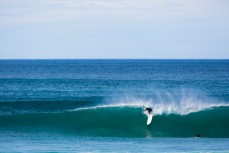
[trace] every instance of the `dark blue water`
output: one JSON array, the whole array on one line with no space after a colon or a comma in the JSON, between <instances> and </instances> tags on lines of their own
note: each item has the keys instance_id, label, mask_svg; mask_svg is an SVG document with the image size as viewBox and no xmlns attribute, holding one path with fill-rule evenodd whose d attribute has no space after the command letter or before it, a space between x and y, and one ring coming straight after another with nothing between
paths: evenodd
<instances>
[{"instance_id":1,"label":"dark blue water","mask_svg":"<svg viewBox=\"0 0 229 153\"><path fill-rule=\"evenodd\" d=\"M148 145L147 148L150 150L152 144L163 145L168 142L173 141L184 142L183 147L176 146L176 152L183 151L197 151L184 146L191 142L204 147L202 151L217 151L217 147L214 143L218 143L228 144L229 132L229 60L0 60L0 132L1 138L0 147L0 151L17 151L9 147L7 142L13 142L16 146L19 143L29 142L29 151L37 151L33 141L41 145L37 148L42 147L42 141L59 143L53 140L53 136L58 140L64 140L65 146L71 146L69 151L74 148L70 142L72 139L77 142L83 140L92 144L92 148L99 149L96 151L108 151L107 148L101 148L96 143L106 141L113 143L119 142L125 144L130 141L135 146L141 147L137 143L142 141ZM153 121L148 127L146 124L147 117L143 111L143 107L151 107L153 110ZM198 132L202 137L211 139L198 140L192 139ZM128 152L132 150L132 145L124 145L128 148L122 149ZM225 151L229 151L227 145L223 145L221 149ZM88 147L77 147L87 152ZM59 149L50 151L63 151L63 145ZM50 150L48 144L43 151ZM153 151L164 151L157 148ZM26 152L24 148L18 151ZM206 143L213 143L210 145L203 145ZM33 140L36 135L39 139ZM145 138L155 138L149 140ZM24 135L24 139L20 139ZM140 151L147 151L143 149Z\"/></svg>"}]
</instances>

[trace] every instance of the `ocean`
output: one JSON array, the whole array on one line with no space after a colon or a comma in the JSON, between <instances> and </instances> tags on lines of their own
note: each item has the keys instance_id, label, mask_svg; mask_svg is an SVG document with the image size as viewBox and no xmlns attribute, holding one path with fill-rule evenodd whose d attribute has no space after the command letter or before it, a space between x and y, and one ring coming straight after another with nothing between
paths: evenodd
<instances>
[{"instance_id":1,"label":"ocean","mask_svg":"<svg viewBox=\"0 0 229 153\"><path fill-rule=\"evenodd\" d=\"M89 59L81 60L0 60L0 152L229 152L229 60L129 60L101 59L95 60ZM144 111L145 106L152 108L153 119L150 125L146 125L147 117ZM197 139L196 135L201 135Z\"/></svg>"}]
</instances>

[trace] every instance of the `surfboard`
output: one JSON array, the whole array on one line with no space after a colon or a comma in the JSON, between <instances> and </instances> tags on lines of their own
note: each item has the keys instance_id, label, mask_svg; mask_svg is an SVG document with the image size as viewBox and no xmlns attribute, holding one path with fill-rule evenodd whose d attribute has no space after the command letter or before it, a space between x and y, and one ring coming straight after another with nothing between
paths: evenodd
<instances>
[{"instance_id":1,"label":"surfboard","mask_svg":"<svg viewBox=\"0 0 229 153\"><path fill-rule=\"evenodd\" d=\"M148 117L147 121L147 125L149 125L151 123L153 115L152 114L148 114L147 112L147 117Z\"/></svg>"}]
</instances>

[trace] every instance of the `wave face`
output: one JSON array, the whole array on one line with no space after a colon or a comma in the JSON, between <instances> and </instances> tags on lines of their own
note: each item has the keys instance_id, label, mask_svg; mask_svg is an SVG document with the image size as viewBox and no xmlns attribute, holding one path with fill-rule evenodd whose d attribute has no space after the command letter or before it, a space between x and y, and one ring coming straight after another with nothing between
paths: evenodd
<instances>
[{"instance_id":1,"label":"wave face","mask_svg":"<svg viewBox=\"0 0 229 153\"><path fill-rule=\"evenodd\" d=\"M58 112L39 112L10 115L0 115L0 125L1 129L10 129L29 132L43 131L46 132L54 132L54 131L67 134L90 136L105 136L109 137L113 136L118 137L192 137L198 133L204 137L229 137L229 106L208 107L200 111L184 114L166 113L154 114L152 123L148 126L146 124L147 117L143 112L143 107L134 105L130 106L129 104L125 106L120 104L118 105L109 105L90 107L78 108L73 110L69 110Z\"/></svg>"}]
</instances>

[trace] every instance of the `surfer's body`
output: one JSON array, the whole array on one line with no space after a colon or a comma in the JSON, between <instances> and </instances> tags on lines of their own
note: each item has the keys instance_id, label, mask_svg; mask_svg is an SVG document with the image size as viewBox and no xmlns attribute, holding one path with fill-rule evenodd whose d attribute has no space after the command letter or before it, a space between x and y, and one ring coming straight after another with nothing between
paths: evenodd
<instances>
[{"instance_id":1,"label":"surfer's body","mask_svg":"<svg viewBox=\"0 0 229 153\"><path fill-rule=\"evenodd\" d=\"M146 110L145 111L149 112L147 113L150 114L151 114L152 110L152 108L148 107L144 109Z\"/></svg>"},{"instance_id":2,"label":"surfer's body","mask_svg":"<svg viewBox=\"0 0 229 153\"><path fill-rule=\"evenodd\" d=\"M148 107L146 107L145 109L144 107L144 111L147 113L145 113L147 116L148 117L147 121L147 125L149 125L151 123L153 115L152 114L152 108Z\"/></svg>"}]
</instances>

